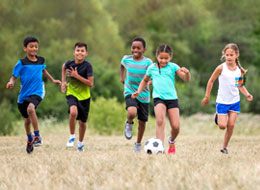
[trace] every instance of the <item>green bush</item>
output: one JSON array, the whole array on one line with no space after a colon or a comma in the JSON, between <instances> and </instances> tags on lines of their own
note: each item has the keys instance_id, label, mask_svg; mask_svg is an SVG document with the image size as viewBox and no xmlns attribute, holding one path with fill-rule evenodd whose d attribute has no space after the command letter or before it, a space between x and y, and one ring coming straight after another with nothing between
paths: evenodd
<instances>
[{"instance_id":1,"label":"green bush","mask_svg":"<svg viewBox=\"0 0 260 190\"><path fill-rule=\"evenodd\" d=\"M14 130L14 126L13 125L16 118L15 114L11 111L11 104L7 100L3 100L1 104L0 105L1 114L0 115L0 135L8 135L12 134L13 130Z\"/></svg>"},{"instance_id":2,"label":"green bush","mask_svg":"<svg viewBox=\"0 0 260 190\"><path fill-rule=\"evenodd\" d=\"M94 131L101 135L109 135L116 134L114 135L121 134L122 132L122 126L124 125L126 118L126 112L124 104L119 103L116 98L108 99L106 99L102 97L99 97L95 99L97 100L91 102L90 107L89 121L88 124L89 128Z\"/></svg>"}]
</instances>

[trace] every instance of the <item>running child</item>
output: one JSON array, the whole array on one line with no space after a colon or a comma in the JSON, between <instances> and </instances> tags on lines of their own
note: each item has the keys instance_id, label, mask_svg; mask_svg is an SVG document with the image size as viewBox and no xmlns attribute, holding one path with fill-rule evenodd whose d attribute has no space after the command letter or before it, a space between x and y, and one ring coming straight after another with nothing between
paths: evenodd
<instances>
[{"instance_id":1,"label":"running child","mask_svg":"<svg viewBox=\"0 0 260 190\"><path fill-rule=\"evenodd\" d=\"M146 122L148 121L148 113L150 98L150 94L149 85L145 86L143 91L140 92L140 96L136 99L131 99L131 94L136 91L146 72L147 68L152 64L152 60L148 58L143 56L146 49L146 43L144 39L139 37L135 37L132 42L131 49L132 55L127 55L123 57L121 62L120 73L121 81L124 85L124 94L126 105L127 115L127 119L125 124L124 135L129 141L132 137L133 133L132 131L134 122L133 121L137 114L138 117L138 131L137 140L134 146L134 152L141 152L141 143L145 129ZM125 71L127 71L126 74L126 79L125 76Z\"/></svg>"},{"instance_id":2,"label":"running child","mask_svg":"<svg viewBox=\"0 0 260 190\"><path fill-rule=\"evenodd\" d=\"M33 37L26 37L23 43L24 47L23 48L26 54L25 58L18 60L18 61L13 70L12 76L6 86L8 88L13 88L16 80L20 75L21 88L18 99L18 108L21 114L24 118L24 123L25 129L27 136L27 144L26 149L27 153L33 152L34 146L39 146L43 144L42 138L40 136L40 132L38 126L38 121L36 111L37 106L38 106L44 97L45 94L44 83L42 79L42 74L49 79L55 84L60 85L61 82L58 80L54 80L51 75L47 72L45 63L45 59L43 57L37 56L39 46L39 42L37 38ZM32 135L30 125L32 124L34 131L34 136Z\"/></svg>"},{"instance_id":3,"label":"running child","mask_svg":"<svg viewBox=\"0 0 260 190\"><path fill-rule=\"evenodd\" d=\"M209 103L211 90L216 79L218 78L219 84L218 92L216 102L216 116L215 120L220 129L225 130L226 128L226 132L224 138L224 142L222 147L221 152L227 154L228 152L227 147L233 133L233 131L237 117L237 115L240 111L240 99L239 90L246 96L248 101L253 101L253 96L249 93L244 85L244 75L247 71L241 66L238 58L239 56L239 49L237 45L232 43L226 45L222 51L222 55L221 60L226 62L219 65L215 70L208 81L206 89L206 93L201 103L204 107Z\"/></svg>"},{"instance_id":4,"label":"running child","mask_svg":"<svg viewBox=\"0 0 260 190\"><path fill-rule=\"evenodd\" d=\"M179 109L177 93L175 87L175 75L177 74L180 78L186 82L189 82L191 77L189 70L184 67L180 68L176 63L170 62L172 58L172 49L167 45L160 45L157 50L156 53L157 62L151 65L148 69L145 76L136 92L132 94L132 98L137 98L141 92L147 84L150 79L152 79L153 91L152 95L154 102L154 110L156 118L156 138L159 138L164 143L164 131L166 120L166 113L168 113L171 129L171 136L168 137L168 141L169 145L168 154L175 154L176 151L175 146L175 140L179 132L180 125L179 118Z\"/></svg>"},{"instance_id":5,"label":"running child","mask_svg":"<svg viewBox=\"0 0 260 190\"><path fill-rule=\"evenodd\" d=\"M70 137L66 145L67 148L73 148L76 139L75 134L76 120L79 120L79 138L77 146L77 151L84 151L84 146L83 142L86 129L87 125L86 124L88 117L90 104L90 100L91 96L90 89L93 85L94 81L93 71L91 63L86 60L85 59L88 54L87 49L87 44L83 42L78 42L74 45L74 49L73 53L75 57L75 60L70 60L65 63L62 68L62 80L61 91L66 94L67 103L69 107L69 119ZM68 78L68 85L66 82L66 71Z\"/></svg>"}]
</instances>

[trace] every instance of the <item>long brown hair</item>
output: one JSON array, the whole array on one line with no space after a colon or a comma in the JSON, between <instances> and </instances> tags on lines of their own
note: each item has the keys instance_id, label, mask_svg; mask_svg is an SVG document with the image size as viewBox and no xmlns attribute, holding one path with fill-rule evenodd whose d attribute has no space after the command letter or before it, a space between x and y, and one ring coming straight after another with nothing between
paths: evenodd
<instances>
[{"instance_id":1,"label":"long brown hair","mask_svg":"<svg viewBox=\"0 0 260 190\"><path fill-rule=\"evenodd\" d=\"M224 61L225 59L225 52L227 49L231 49L235 51L235 53L239 53L239 49L237 45L237 44L234 43L230 43L226 45L222 51L222 53L221 60ZM242 75L243 75L248 71L242 67L238 58L236 58L235 62L237 66L238 66L241 71Z\"/></svg>"}]
</instances>

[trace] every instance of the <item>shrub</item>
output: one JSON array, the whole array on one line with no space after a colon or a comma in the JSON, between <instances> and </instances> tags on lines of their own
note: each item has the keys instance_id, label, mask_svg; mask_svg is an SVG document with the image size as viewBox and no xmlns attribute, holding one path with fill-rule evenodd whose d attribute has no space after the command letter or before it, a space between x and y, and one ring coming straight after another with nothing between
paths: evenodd
<instances>
[{"instance_id":1,"label":"shrub","mask_svg":"<svg viewBox=\"0 0 260 190\"><path fill-rule=\"evenodd\" d=\"M11 104L7 100L3 100L1 104L0 105L1 114L0 115L0 135L9 135L13 132L14 128L13 124L16 118L15 114L11 111Z\"/></svg>"}]
</instances>

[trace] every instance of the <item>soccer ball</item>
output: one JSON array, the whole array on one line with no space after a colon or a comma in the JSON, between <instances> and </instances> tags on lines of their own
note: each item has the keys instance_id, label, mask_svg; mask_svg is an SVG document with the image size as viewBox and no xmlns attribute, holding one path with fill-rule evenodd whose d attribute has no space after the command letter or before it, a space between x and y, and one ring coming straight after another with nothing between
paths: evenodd
<instances>
[{"instance_id":1,"label":"soccer ball","mask_svg":"<svg viewBox=\"0 0 260 190\"><path fill-rule=\"evenodd\" d=\"M152 139L148 139L145 143L144 147L144 151L148 154L154 154L163 153L164 151L164 147L161 140L157 138L150 138Z\"/></svg>"}]
</instances>

